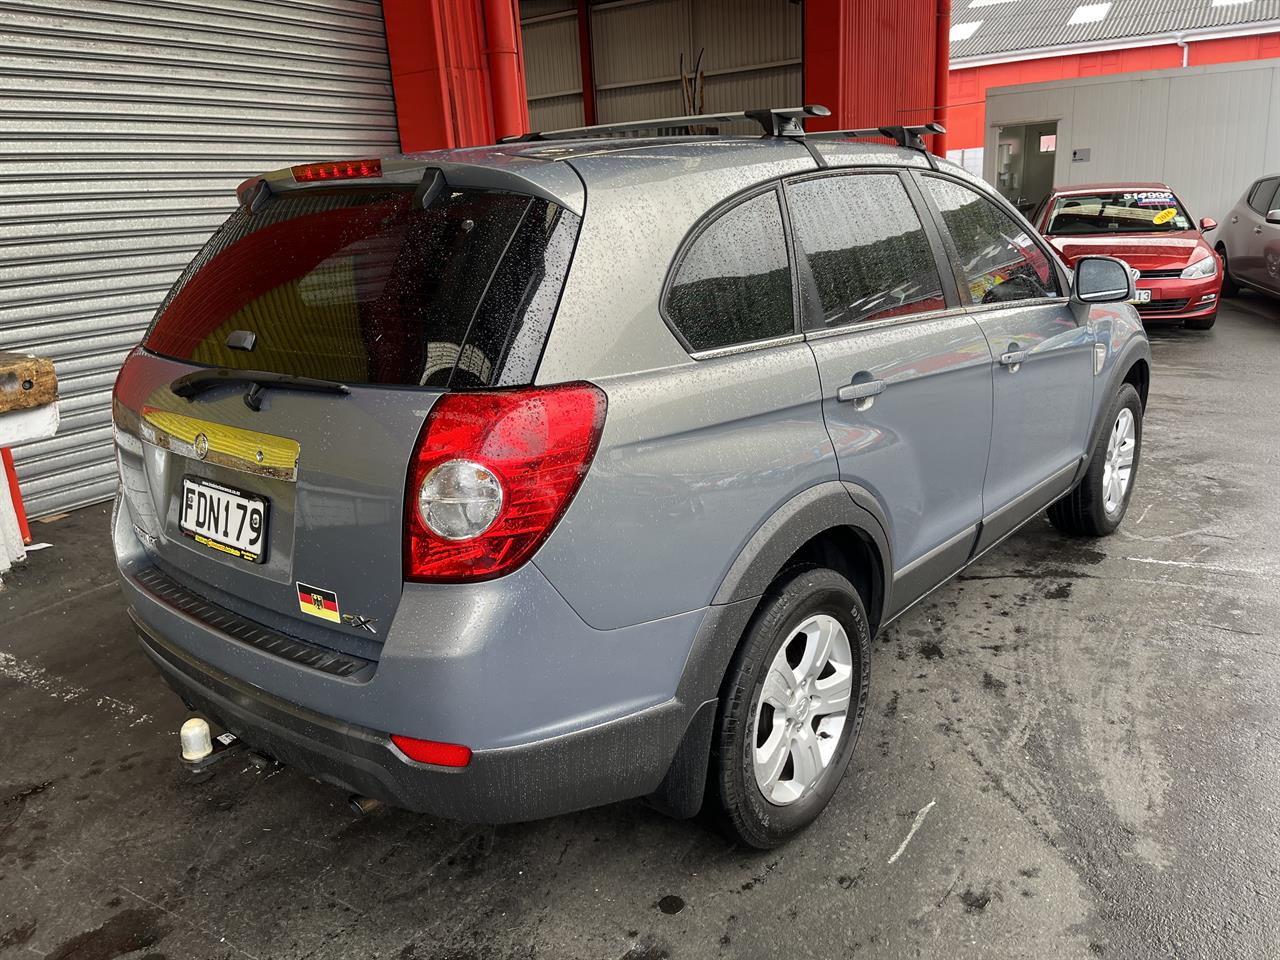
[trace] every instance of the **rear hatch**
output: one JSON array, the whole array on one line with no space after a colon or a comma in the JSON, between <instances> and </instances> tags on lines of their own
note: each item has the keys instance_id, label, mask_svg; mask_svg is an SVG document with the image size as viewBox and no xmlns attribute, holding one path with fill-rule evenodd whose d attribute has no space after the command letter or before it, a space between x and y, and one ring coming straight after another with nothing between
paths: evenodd
<instances>
[{"instance_id":1,"label":"rear hatch","mask_svg":"<svg viewBox=\"0 0 1280 960\"><path fill-rule=\"evenodd\" d=\"M511 190L453 187L438 169L422 169L406 183L375 179L308 185L250 183L241 203L169 292L141 346L129 357L117 382L114 409L123 494L135 530L158 570L189 591L281 632L375 660L402 591L406 474L425 416L443 392L531 384L569 264L579 222L576 215L548 198Z\"/></svg>"}]
</instances>

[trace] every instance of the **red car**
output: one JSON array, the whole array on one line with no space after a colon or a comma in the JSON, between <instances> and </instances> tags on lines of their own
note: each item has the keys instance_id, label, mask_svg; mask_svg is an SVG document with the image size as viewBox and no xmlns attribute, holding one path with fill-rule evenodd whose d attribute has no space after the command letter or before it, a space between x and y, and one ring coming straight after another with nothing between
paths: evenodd
<instances>
[{"instance_id":1,"label":"red car","mask_svg":"<svg viewBox=\"0 0 1280 960\"><path fill-rule=\"evenodd\" d=\"M1083 254L1103 254L1120 258L1138 272L1136 306L1144 322L1163 321L1180 322L1193 329L1209 329L1216 319L1223 274L1219 257L1202 235L1218 227L1214 220L1204 217L1197 226L1169 186L1159 183L1107 183L1055 188L1039 210L1034 223L1071 268Z\"/></svg>"}]
</instances>

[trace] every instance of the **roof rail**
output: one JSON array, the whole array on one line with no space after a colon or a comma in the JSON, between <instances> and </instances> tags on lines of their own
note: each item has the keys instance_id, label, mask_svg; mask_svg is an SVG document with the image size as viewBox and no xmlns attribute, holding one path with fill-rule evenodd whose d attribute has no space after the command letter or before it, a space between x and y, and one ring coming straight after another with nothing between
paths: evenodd
<instances>
[{"instance_id":1,"label":"roof rail","mask_svg":"<svg viewBox=\"0 0 1280 960\"><path fill-rule=\"evenodd\" d=\"M726 113L693 115L532 132L518 136L502 138L500 144L584 138L608 135L742 121L753 121L759 124L765 136L801 138L805 136L802 122L809 117L825 117L830 115L830 109L818 104L786 108L768 108Z\"/></svg>"},{"instance_id":2,"label":"roof rail","mask_svg":"<svg viewBox=\"0 0 1280 960\"><path fill-rule=\"evenodd\" d=\"M937 122L929 122L924 124L908 126L896 125L888 125L877 128L859 129L836 131L823 131L807 135L811 138L836 139L875 137L885 137L893 140L901 147L923 151L927 150L922 136L929 134L942 134L946 132L945 128Z\"/></svg>"}]
</instances>

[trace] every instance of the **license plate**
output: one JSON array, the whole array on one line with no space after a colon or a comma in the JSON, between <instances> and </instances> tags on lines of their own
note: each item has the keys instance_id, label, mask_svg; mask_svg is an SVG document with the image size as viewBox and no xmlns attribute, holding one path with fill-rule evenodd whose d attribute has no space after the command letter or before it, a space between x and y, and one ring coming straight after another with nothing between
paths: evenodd
<instances>
[{"instance_id":1,"label":"license plate","mask_svg":"<svg viewBox=\"0 0 1280 960\"><path fill-rule=\"evenodd\" d=\"M1131 302L1134 303L1147 303L1151 301L1152 297L1152 291L1149 289L1137 289L1135 292L1135 296Z\"/></svg>"},{"instance_id":2,"label":"license plate","mask_svg":"<svg viewBox=\"0 0 1280 960\"><path fill-rule=\"evenodd\" d=\"M202 545L240 559L257 563L264 562L268 523L268 501L204 480L184 478L179 523L182 532Z\"/></svg>"}]
</instances>

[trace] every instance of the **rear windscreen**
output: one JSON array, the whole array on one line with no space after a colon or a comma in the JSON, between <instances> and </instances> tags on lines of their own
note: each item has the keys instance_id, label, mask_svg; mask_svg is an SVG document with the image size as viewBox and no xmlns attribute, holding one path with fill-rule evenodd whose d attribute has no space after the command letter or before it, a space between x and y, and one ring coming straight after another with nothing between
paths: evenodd
<instances>
[{"instance_id":1,"label":"rear windscreen","mask_svg":"<svg viewBox=\"0 0 1280 960\"><path fill-rule=\"evenodd\" d=\"M443 188L423 208L412 189L320 188L272 195L253 212L242 205L213 236L176 283L161 306L143 345L156 354L204 365L302 376L348 383L469 388L531 383L571 257L579 218L550 201L508 192ZM229 341L252 349L232 349Z\"/></svg>"}]
</instances>

